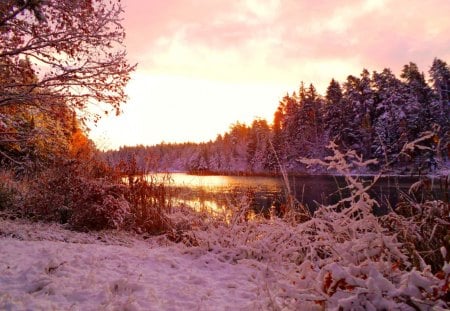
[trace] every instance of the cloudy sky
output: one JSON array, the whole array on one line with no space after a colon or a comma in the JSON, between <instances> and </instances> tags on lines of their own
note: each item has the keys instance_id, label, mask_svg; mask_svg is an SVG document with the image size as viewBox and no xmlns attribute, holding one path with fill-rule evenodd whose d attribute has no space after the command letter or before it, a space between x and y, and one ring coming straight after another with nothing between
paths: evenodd
<instances>
[{"instance_id":1,"label":"cloudy sky","mask_svg":"<svg viewBox=\"0 0 450 311\"><path fill-rule=\"evenodd\" d=\"M129 99L121 116L104 118L90 134L100 148L116 148L122 145L155 144L161 142L206 141L227 130L231 123L239 121L248 123L257 116L270 121L279 101L286 93L296 91L301 81L312 83L323 93L332 77L342 82L348 74L358 75L364 67L371 71L389 67L397 74L408 61L416 62L422 71L428 71L434 56L450 62L450 0L444 0L197 0L121 0L125 8L123 24L127 33L126 45L131 63L138 63L138 68L128 86Z\"/></svg>"}]
</instances>

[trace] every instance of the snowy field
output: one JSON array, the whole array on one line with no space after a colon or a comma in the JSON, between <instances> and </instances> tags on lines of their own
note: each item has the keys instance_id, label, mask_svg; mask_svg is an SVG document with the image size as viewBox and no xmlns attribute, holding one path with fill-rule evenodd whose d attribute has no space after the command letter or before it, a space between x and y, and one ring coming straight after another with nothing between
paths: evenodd
<instances>
[{"instance_id":1,"label":"snowy field","mask_svg":"<svg viewBox=\"0 0 450 311\"><path fill-rule=\"evenodd\" d=\"M377 218L370 213L352 223L344 213L329 212L300 224L290 225L278 219L226 225L211 224L208 229L191 232L198 245L189 247L171 242L164 236L150 237L117 231L82 233L65 230L61 225L0 220L0 310L433 310L448 310L447 298L450 281L450 265L446 262L439 276L431 273L430 268L423 264L421 269L408 269L408 259L399 249L395 237L381 234ZM345 239L352 231L353 237ZM444 258L447 253L442 249Z\"/></svg>"},{"instance_id":2,"label":"snowy field","mask_svg":"<svg viewBox=\"0 0 450 311\"><path fill-rule=\"evenodd\" d=\"M118 232L82 234L65 230L58 225L22 223L0 220L0 310L258 310L270 308L270 294L266 283L264 267L257 261L243 260L236 264L225 262L210 252L204 252L179 245L168 244L163 238L145 240L140 237Z\"/></svg>"}]
</instances>

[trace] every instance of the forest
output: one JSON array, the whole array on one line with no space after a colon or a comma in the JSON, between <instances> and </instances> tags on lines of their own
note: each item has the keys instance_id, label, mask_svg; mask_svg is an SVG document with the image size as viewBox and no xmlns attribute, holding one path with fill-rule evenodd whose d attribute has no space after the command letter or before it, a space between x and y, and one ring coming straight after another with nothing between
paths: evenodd
<instances>
[{"instance_id":1,"label":"forest","mask_svg":"<svg viewBox=\"0 0 450 311\"><path fill-rule=\"evenodd\" d=\"M299 159L304 158L324 159L329 153L326 147L331 140L343 150L353 150L367 160L376 158L377 162L357 173L387 172L408 175L418 175L436 172L448 164L449 154L450 100L450 68L445 61L435 58L428 72L429 80L414 62L404 65L399 78L387 68L380 72L363 70L359 77L350 75L341 83L332 79L324 95L319 94L313 84L306 86L302 81L298 91L284 96L280 101L271 123L263 119L255 119L249 126L238 122L230 126L230 130L212 141L201 143L184 143L178 144L164 143L154 146L125 146L115 151L106 152L106 157L110 163L114 164L134 158L140 168L152 171L183 171L199 173L246 174L278 174L282 168L291 173L313 173L324 172L317 168L307 168ZM426 141L426 148L412 152L402 152L405 143L419 139L424 133L432 133Z\"/></svg>"}]
</instances>

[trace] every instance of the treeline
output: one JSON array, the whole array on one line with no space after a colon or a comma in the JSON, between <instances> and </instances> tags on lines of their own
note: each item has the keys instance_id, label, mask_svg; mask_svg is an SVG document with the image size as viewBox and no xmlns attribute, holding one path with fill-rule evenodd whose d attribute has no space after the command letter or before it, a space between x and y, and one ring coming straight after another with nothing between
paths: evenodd
<instances>
[{"instance_id":1,"label":"treeline","mask_svg":"<svg viewBox=\"0 0 450 311\"><path fill-rule=\"evenodd\" d=\"M364 69L359 77L350 75L342 84L332 78L325 95L319 94L313 84L307 86L301 83L299 90L282 98L271 125L265 120L257 119L249 126L238 123L231 126L229 132L219 136L213 141L204 143L164 144L153 146L122 147L117 151L106 152L106 156L112 164L117 164L121 161L135 160L139 168L151 170L174 170L198 172L243 173L277 173L281 166L291 172L305 172L306 167L297 160L302 157L322 159L329 154L326 147L331 140L344 150L351 149L362 155L364 159L378 159L378 164L371 165L371 170L376 171L389 162L391 168L404 173L421 173L437 169L447 161L449 156L450 76L450 69L445 61L435 58L429 71L429 81L412 61L403 67L400 77L396 77L390 69L371 73ZM429 139L422 142L422 149L400 153L404 144L418 139L425 132L433 132Z\"/></svg>"}]
</instances>

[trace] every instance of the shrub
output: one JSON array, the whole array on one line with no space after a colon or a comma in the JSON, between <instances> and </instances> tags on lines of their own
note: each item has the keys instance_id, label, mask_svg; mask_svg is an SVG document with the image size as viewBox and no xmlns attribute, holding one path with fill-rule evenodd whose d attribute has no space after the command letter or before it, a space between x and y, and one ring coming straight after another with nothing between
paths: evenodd
<instances>
[{"instance_id":1,"label":"shrub","mask_svg":"<svg viewBox=\"0 0 450 311\"><path fill-rule=\"evenodd\" d=\"M303 309L309 302L313 306L336 310L428 310L432 308L448 308L448 286L450 278L450 267L448 262L443 262L436 273L423 260L416 266L408 245L398 235L400 227L385 228L384 220L373 215L373 207L378 204L367 192L372 185L366 185L359 178L350 176L352 165L363 166L372 162L365 162L352 151L344 154L331 145L334 154L323 161L306 160L307 164L319 164L345 174L350 196L331 206L320 206L311 219L298 223L275 217L271 219L258 218L248 223L242 220L225 223L212 222L209 228L195 231L190 234L202 249L215 253L220 260L235 263L250 259L258 261L260 265L253 261L252 265L260 266L264 274L264 286L271 296L270 303L273 309ZM422 211L430 215L423 233L433 240L446 230L438 226L441 209L446 206L441 202L426 202L421 207ZM438 239L430 246L440 252L443 259L449 252ZM415 226L412 234L421 230L420 226Z\"/></svg>"},{"instance_id":2,"label":"shrub","mask_svg":"<svg viewBox=\"0 0 450 311\"><path fill-rule=\"evenodd\" d=\"M80 172L76 162L71 161L62 164L53 169L44 172L32 185L24 206L23 212L25 216L29 216L48 221L57 221L63 223L67 223L76 230L98 230L111 228L116 229L126 227L130 219L130 206L124 197L127 188L123 185L112 183L103 179L95 179L83 176L82 172Z\"/></svg>"},{"instance_id":3,"label":"shrub","mask_svg":"<svg viewBox=\"0 0 450 311\"><path fill-rule=\"evenodd\" d=\"M27 217L35 218L46 221L56 221L62 223L68 223L72 229L81 230L123 229L133 230L139 233L146 233L157 234L165 232L171 228L171 223L166 214L170 205L167 189L163 183L157 183L153 180L147 181L143 176L130 178L128 183L123 182L116 173L111 171L105 166L100 166L96 163L93 167L74 161L66 161L43 173L33 182L22 210L22 214Z\"/></svg>"},{"instance_id":4,"label":"shrub","mask_svg":"<svg viewBox=\"0 0 450 311\"><path fill-rule=\"evenodd\" d=\"M123 185L113 184L100 180L81 179L77 185L80 188L75 188L74 195L72 200L73 208L68 210L72 212L67 221L76 229L100 230L105 229L119 229L128 227L132 216L130 206L124 197L125 190Z\"/></svg>"},{"instance_id":5,"label":"shrub","mask_svg":"<svg viewBox=\"0 0 450 311\"><path fill-rule=\"evenodd\" d=\"M19 182L14 179L10 172L2 171L0 174L0 211L5 211L11 216L17 212L17 208L20 204L22 198L21 193L25 191L26 187L26 182Z\"/></svg>"},{"instance_id":6,"label":"shrub","mask_svg":"<svg viewBox=\"0 0 450 311\"><path fill-rule=\"evenodd\" d=\"M439 248L445 247L450 255L450 217L448 204L441 201L427 201L423 203L418 203L411 200L405 200L399 203L394 211L382 217L381 222L392 234L396 233L400 243L401 241L408 252L408 256L412 259L412 262L417 269L421 269L426 265L431 265L432 271L436 272L440 270L446 261Z\"/></svg>"},{"instance_id":7,"label":"shrub","mask_svg":"<svg viewBox=\"0 0 450 311\"><path fill-rule=\"evenodd\" d=\"M0 182L0 211L7 209L10 209L13 204L14 200L14 191L10 188L8 184L6 184L2 179Z\"/></svg>"},{"instance_id":8,"label":"shrub","mask_svg":"<svg viewBox=\"0 0 450 311\"><path fill-rule=\"evenodd\" d=\"M159 183L152 179L148 180L144 178L144 176L134 178L130 178L128 186L125 195L126 200L130 203L131 208L132 220L131 227L136 231L140 233L143 232L154 234L162 233L168 231L172 226L167 214L170 208L170 199L168 196L168 191L164 183Z\"/></svg>"}]
</instances>

